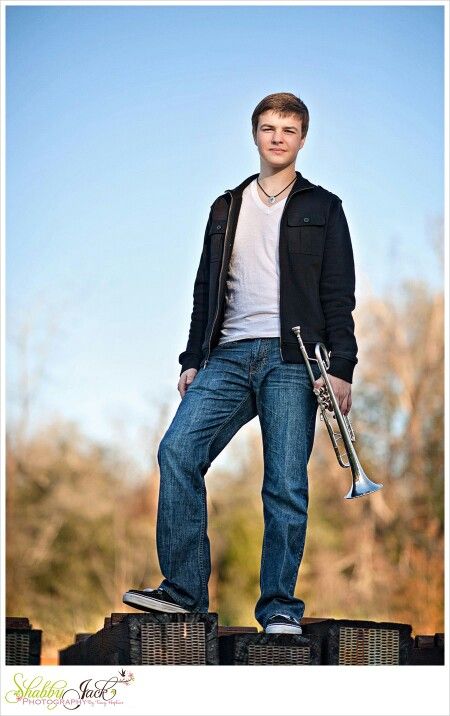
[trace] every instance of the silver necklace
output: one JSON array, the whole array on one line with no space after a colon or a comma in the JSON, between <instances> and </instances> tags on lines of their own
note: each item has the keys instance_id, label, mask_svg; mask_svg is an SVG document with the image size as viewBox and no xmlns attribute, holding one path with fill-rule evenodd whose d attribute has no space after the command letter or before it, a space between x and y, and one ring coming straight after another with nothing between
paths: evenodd
<instances>
[{"instance_id":1,"label":"silver necklace","mask_svg":"<svg viewBox=\"0 0 450 716\"><path fill-rule=\"evenodd\" d=\"M282 193L295 181L297 177L295 176L291 182L282 190L276 194L275 195L271 195L267 193L261 185L257 177L257 184L268 198L269 199L269 203L272 204L275 202L277 196L278 196Z\"/></svg>"}]
</instances>

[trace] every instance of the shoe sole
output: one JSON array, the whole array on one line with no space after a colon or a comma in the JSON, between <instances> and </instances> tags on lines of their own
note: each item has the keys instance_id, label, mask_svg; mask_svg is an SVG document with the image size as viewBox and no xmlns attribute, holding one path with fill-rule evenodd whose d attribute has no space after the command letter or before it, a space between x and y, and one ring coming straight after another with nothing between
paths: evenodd
<instances>
[{"instance_id":1,"label":"shoe sole","mask_svg":"<svg viewBox=\"0 0 450 716\"><path fill-rule=\"evenodd\" d=\"M286 625L269 625L265 630L266 633L271 634L278 634L282 633L295 634L299 635L303 633L301 627L292 626Z\"/></svg>"},{"instance_id":2,"label":"shoe sole","mask_svg":"<svg viewBox=\"0 0 450 716\"><path fill-rule=\"evenodd\" d=\"M190 613L189 611L177 605L141 595L126 593L123 597L122 601L126 604L132 607L146 611L158 611L172 613Z\"/></svg>"}]
</instances>

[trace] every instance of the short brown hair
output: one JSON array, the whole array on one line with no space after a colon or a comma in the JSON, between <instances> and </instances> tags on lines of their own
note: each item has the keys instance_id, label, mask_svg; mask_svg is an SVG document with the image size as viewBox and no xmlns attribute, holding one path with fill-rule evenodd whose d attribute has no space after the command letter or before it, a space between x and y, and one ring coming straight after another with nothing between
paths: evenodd
<instances>
[{"instance_id":1,"label":"short brown hair","mask_svg":"<svg viewBox=\"0 0 450 716\"><path fill-rule=\"evenodd\" d=\"M291 114L295 114L300 117L302 126L301 138L305 137L308 131L309 125L309 113L307 107L300 98L291 93L285 92L281 92L268 95L260 101L254 110L251 119L253 136L256 137L259 116L268 110L272 110L282 116L286 116Z\"/></svg>"}]
</instances>

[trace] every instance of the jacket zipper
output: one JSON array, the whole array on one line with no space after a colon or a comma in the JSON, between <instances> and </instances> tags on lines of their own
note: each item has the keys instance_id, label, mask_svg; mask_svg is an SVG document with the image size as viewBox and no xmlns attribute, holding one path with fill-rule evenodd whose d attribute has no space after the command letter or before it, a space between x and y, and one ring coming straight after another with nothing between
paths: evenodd
<instances>
[{"instance_id":1,"label":"jacket zipper","mask_svg":"<svg viewBox=\"0 0 450 716\"><path fill-rule=\"evenodd\" d=\"M282 314L281 307L281 299L282 295L281 288L281 261L280 263L280 293L279 306L280 328L279 349L280 353L281 361L284 362L283 353L282 355L281 336L282 331L281 326L281 318ZM280 220L280 234L281 232L281 223L288 204L291 198L296 194L309 189L313 188L311 185L310 187L306 187L297 190L292 193L286 200Z\"/></svg>"},{"instance_id":2,"label":"jacket zipper","mask_svg":"<svg viewBox=\"0 0 450 716\"><path fill-rule=\"evenodd\" d=\"M206 358L204 363L203 368L206 368L208 362L211 349L211 341L220 306L219 305L219 299L221 280L224 263L224 257L226 248L232 210L233 200L233 196L230 191L226 191L231 197L229 210L228 215L227 225L224 237L224 241L222 251L221 267L219 275L218 285L217 306L215 315L213 321L208 344L208 350Z\"/></svg>"}]
</instances>

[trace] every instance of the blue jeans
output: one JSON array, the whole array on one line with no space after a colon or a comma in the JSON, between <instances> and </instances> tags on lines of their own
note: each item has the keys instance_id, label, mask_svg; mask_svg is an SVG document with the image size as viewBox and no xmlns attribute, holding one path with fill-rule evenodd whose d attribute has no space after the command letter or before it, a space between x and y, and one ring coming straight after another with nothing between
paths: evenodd
<instances>
[{"instance_id":1,"label":"blue jeans","mask_svg":"<svg viewBox=\"0 0 450 716\"><path fill-rule=\"evenodd\" d=\"M189 610L208 612L208 582L211 570L210 545L207 533L207 512L205 475L212 462L242 426L258 415L262 433L264 462L264 474L262 490L264 529L260 575L260 594L254 614L263 628L270 617L278 613L301 619L306 604L294 595L298 572L304 548L307 524L308 486L307 464L313 447L317 402L305 364L286 363L281 360L278 338L258 338L233 341L214 348L206 368L201 368L185 394L169 427L159 445L160 486L157 525L157 547L160 566L164 579L160 585L182 606ZM316 363L310 362L315 379L321 375Z\"/></svg>"}]
</instances>

